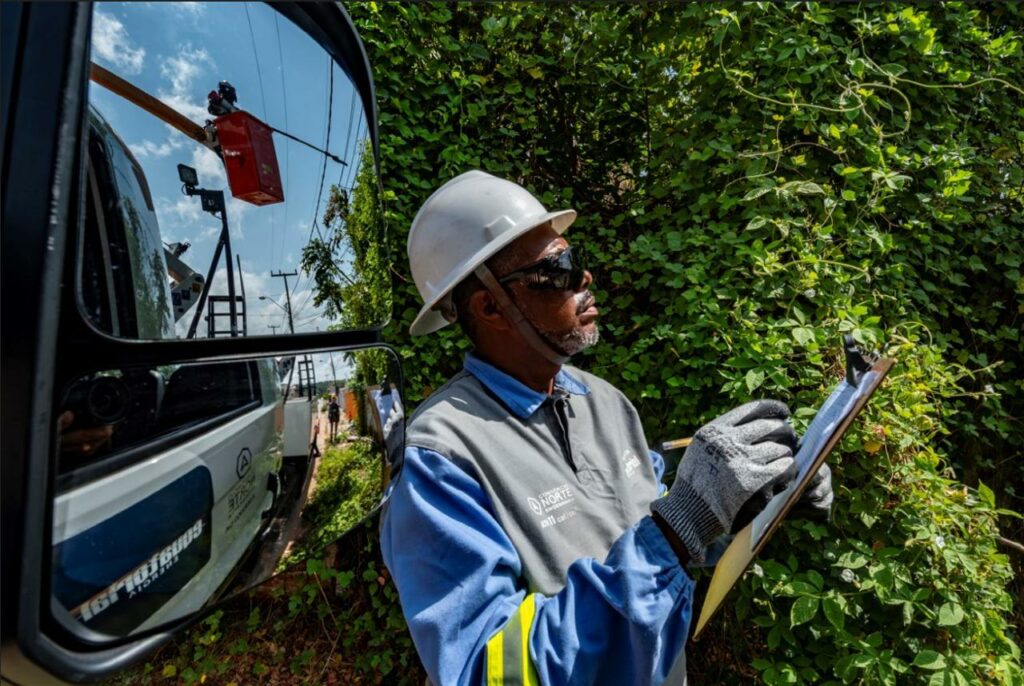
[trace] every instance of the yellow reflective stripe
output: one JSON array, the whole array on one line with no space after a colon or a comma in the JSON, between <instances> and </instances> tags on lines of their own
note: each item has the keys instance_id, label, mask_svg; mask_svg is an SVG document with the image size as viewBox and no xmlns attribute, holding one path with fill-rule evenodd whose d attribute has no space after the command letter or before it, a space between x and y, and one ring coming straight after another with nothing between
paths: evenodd
<instances>
[{"instance_id":1,"label":"yellow reflective stripe","mask_svg":"<svg viewBox=\"0 0 1024 686\"><path fill-rule=\"evenodd\" d=\"M503 664L503 633L499 631L488 641L487 648L487 686L503 686L504 681Z\"/></svg>"},{"instance_id":2,"label":"yellow reflective stripe","mask_svg":"<svg viewBox=\"0 0 1024 686\"><path fill-rule=\"evenodd\" d=\"M528 686L536 686L538 682L537 675L529 655L529 636L535 613L535 595L529 594L519 608L520 620L520 632L522 651L522 668L523 682Z\"/></svg>"},{"instance_id":3,"label":"yellow reflective stripe","mask_svg":"<svg viewBox=\"0 0 1024 686\"><path fill-rule=\"evenodd\" d=\"M524 601L502 629L488 641L486 657L486 674L487 686L539 686L539 680L529 655L529 634L536 611L535 596L531 593Z\"/></svg>"}]
</instances>

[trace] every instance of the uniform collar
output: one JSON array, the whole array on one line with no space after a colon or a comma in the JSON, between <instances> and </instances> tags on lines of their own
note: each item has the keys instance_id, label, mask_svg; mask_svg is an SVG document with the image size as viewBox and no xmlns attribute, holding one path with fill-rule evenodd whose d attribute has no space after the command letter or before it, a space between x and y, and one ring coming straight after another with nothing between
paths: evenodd
<instances>
[{"instance_id":1,"label":"uniform collar","mask_svg":"<svg viewBox=\"0 0 1024 686\"><path fill-rule=\"evenodd\" d=\"M465 358L464 369L478 379L483 385L500 399L510 410L523 419L530 417L543 403L549 395L533 390L516 379L470 353ZM586 395L590 392L587 386L568 372L563 366L554 379L555 388L576 395Z\"/></svg>"}]
</instances>

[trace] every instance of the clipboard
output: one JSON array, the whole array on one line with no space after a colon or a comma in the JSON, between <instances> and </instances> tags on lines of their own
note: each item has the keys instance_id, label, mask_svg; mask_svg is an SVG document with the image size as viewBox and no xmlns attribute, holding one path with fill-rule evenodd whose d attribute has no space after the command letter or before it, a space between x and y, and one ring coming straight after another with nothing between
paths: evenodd
<instances>
[{"instance_id":1,"label":"clipboard","mask_svg":"<svg viewBox=\"0 0 1024 686\"><path fill-rule=\"evenodd\" d=\"M763 511L735 537L718 562L710 582L693 635L693 640L697 640L710 621L722 606L727 596L797 502L816 472L847 431L894 364L894 360L867 356L861 353L850 335L846 335L843 340L846 359L846 377L833 391L811 423L803 439L817 440L816 444L808 446L809 454L800 459L806 447L802 444L797 454L798 463L802 464L799 475L791 486L774 497Z\"/></svg>"}]
</instances>

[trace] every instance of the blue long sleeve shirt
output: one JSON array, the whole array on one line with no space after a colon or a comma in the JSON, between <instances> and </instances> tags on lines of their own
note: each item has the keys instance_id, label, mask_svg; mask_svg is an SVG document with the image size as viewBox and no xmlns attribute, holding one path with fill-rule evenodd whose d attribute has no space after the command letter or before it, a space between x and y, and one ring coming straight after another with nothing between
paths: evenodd
<instances>
[{"instance_id":1,"label":"blue long sleeve shirt","mask_svg":"<svg viewBox=\"0 0 1024 686\"><path fill-rule=\"evenodd\" d=\"M634 684L661 683L685 645L690 623L694 584L656 524L648 515L622 533L603 561L585 557L571 564L564 589L553 595L530 594L522 581L522 567L516 550L498 522L493 507L480 484L437 451L412 446L405 451L400 473L390 487L381 533L383 558L395 581L414 642L433 683L440 685L494 683L495 669L486 662L503 659L494 649L494 637L511 625L523 628L523 665L510 665L506 648L503 683L580 684ZM471 355L465 367L515 412L534 412L546 397ZM562 369L554 384L571 392L587 392L582 383ZM649 452L659 483L664 472L662 456Z\"/></svg>"}]
</instances>

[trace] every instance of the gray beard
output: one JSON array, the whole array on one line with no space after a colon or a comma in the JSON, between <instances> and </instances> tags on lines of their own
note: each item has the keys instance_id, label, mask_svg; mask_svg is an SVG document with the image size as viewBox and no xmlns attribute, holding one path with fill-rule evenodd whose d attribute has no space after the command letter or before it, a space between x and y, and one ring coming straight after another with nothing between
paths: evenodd
<instances>
[{"instance_id":1,"label":"gray beard","mask_svg":"<svg viewBox=\"0 0 1024 686\"><path fill-rule=\"evenodd\" d=\"M596 324L588 330L581 327L574 328L569 330L555 331L548 330L538 326L526 309L521 307L521 310L526 318L543 339L563 354L571 357L596 344L600 338L599 330ZM577 293L574 297L577 307L588 299L591 294L587 291L582 293Z\"/></svg>"},{"instance_id":2,"label":"gray beard","mask_svg":"<svg viewBox=\"0 0 1024 686\"><path fill-rule=\"evenodd\" d=\"M586 330L578 328L558 334L552 332L540 331L541 335L566 355L573 356L594 345L600 340L599 330L596 325L592 329Z\"/></svg>"}]
</instances>

